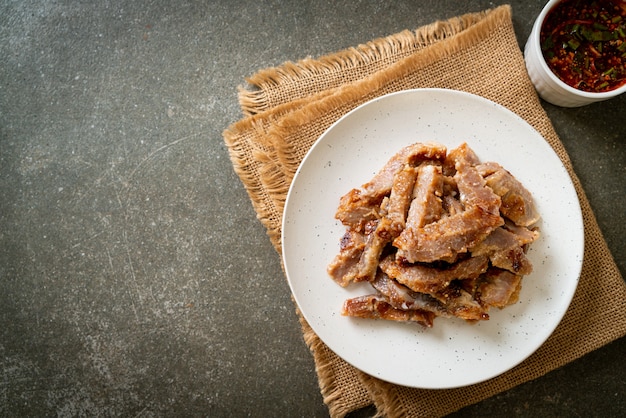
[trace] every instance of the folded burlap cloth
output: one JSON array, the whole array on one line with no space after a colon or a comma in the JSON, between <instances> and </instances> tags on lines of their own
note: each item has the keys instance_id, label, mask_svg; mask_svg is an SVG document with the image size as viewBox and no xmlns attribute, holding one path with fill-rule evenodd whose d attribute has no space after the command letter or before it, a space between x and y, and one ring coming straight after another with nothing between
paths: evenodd
<instances>
[{"instance_id":1,"label":"folded burlap cloth","mask_svg":"<svg viewBox=\"0 0 626 418\"><path fill-rule=\"evenodd\" d=\"M552 336L528 359L510 371L483 383L451 390L424 390L393 385L360 372L335 355L317 336L298 312L306 343L314 356L321 392L332 417L339 417L373 403L379 414L386 417L441 416L543 375L626 334L626 286L610 253L566 152L542 106L529 79L512 24L509 5L478 13L472 13L422 27L413 32L406 31L317 59L308 59L261 71L248 79L248 90L240 86L240 103L246 117L226 129L224 136L236 173L240 176L260 220L267 229L271 241L280 255L281 218L288 188L298 165L316 139L334 122L353 108L375 97L400 90L433 87L460 90L479 95L503 105L523 118L539 132L553 148L567 168L576 188L582 209L585 229L585 255L579 286L569 310Z\"/></svg>"}]
</instances>

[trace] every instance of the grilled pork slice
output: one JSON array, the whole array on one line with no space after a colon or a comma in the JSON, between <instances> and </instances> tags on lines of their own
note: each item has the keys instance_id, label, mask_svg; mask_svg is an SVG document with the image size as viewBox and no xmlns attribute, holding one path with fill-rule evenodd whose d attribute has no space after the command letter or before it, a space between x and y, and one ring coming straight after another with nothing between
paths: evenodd
<instances>
[{"instance_id":1,"label":"grilled pork slice","mask_svg":"<svg viewBox=\"0 0 626 418\"><path fill-rule=\"evenodd\" d=\"M387 302L391 304L394 308L406 310L412 310L419 309L435 313L438 316L450 316L443 305L431 296L426 294L413 291L407 287L399 283L380 270L378 270L375 278L371 283L372 287L378 291L384 298Z\"/></svg>"},{"instance_id":2,"label":"grilled pork slice","mask_svg":"<svg viewBox=\"0 0 626 418\"><path fill-rule=\"evenodd\" d=\"M484 179L476 168L470 165L468 161L464 160L458 160L456 166L457 171L454 177L459 191L460 201L466 208L476 206L482 207L487 212L493 214L499 214L501 203L501 198L489 187Z\"/></svg>"},{"instance_id":3,"label":"grilled pork slice","mask_svg":"<svg viewBox=\"0 0 626 418\"><path fill-rule=\"evenodd\" d=\"M350 228L357 231L362 231L366 223L381 217L380 210L380 206L382 201L385 196L376 194L372 195L365 194L364 190L358 189L353 189L340 198L340 203L335 218L339 220L345 225Z\"/></svg>"},{"instance_id":4,"label":"grilled pork slice","mask_svg":"<svg viewBox=\"0 0 626 418\"><path fill-rule=\"evenodd\" d=\"M380 295L367 295L346 300L343 306L342 315L369 319L381 319L408 322L416 322L425 327L432 327L435 313L419 310L404 310L395 308L390 304Z\"/></svg>"},{"instance_id":5,"label":"grilled pork slice","mask_svg":"<svg viewBox=\"0 0 626 418\"><path fill-rule=\"evenodd\" d=\"M454 176L457 170L456 165L459 161L464 161L471 166L479 165L480 161L478 157L472 149L465 143L463 143L457 147L451 150L446 157L443 164L443 171L446 176Z\"/></svg>"},{"instance_id":6,"label":"grilled pork slice","mask_svg":"<svg viewBox=\"0 0 626 418\"><path fill-rule=\"evenodd\" d=\"M373 231L368 231L369 227L366 227L366 241L365 246L356 267L356 273L353 281L357 282L366 281L370 281L374 279L379 263L382 254L385 247L392 239L391 233L392 223L388 218L384 217L379 221L373 221L370 223Z\"/></svg>"},{"instance_id":7,"label":"grilled pork slice","mask_svg":"<svg viewBox=\"0 0 626 418\"><path fill-rule=\"evenodd\" d=\"M401 248L407 248L412 243L415 232L424 226L440 219L443 212L442 202L441 197L443 189L443 176L440 167L433 165L421 165L418 170L417 180L412 195L412 200L408 211L405 228L394 242L394 246Z\"/></svg>"},{"instance_id":8,"label":"grilled pork slice","mask_svg":"<svg viewBox=\"0 0 626 418\"><path fill-rule=\"evenodd\" d=\"M449 195L444 195L442 201L442 205L445 216L452 216L462 212L464 208L462 204L458 199L453 196Z\"/></svg>"},{"instance_id":9,"label":"grilled pork slice","mask_svg":"<svg viewBox=\"0 0 626 418\"><path fill-rule=\"evenodd\" d=\"M502 308L517 302L521 288L522 276L505 270L494 268L490 268L486 274L481 279L476 291L476 297L484 307L493 307Z\"/></svg>"},{"instance_id":10,"label":"grilled pork slice","mask_svg":"<svg viewBox=\"0 0 626 418\"><path fill-rule=\"evenodd\" d=\"M503 226L503 228L510 232L514 234L520 246L527 246L538 239L540 235L539 229L535 228L531 229L527 227L522 226L518 226L509 221L505 219L505 223Z\"/></svg>"},{"instance_id":11,"label":"grilled pork slice","mask_svg":"<svg viewBox=\"0 0 626 418\"><path fill-rule=\"evenodd\" d=\"M381 270L391 278L406 286L413 291L430 294L434 294L449 286L453 280L462 279L472 279L476 278L487 270L488 266L488 258L484 256L472 257L458 262L447 268L439 268L419 264L407 265L399 264L393 255L384 257L380 264Z\"/></svg>"},{"instance_id":12,"label":"grilled pork slice","mask_svg":"<svg viewBox=\"0 0 626 418\"><path fill-rule=\"evenodd\" d=\"M372 287L385 297L385 298L394 308L409 310L413 306L415 293L405 286L401 285L379 269L374 279L371 283Z\"/></svg>"},{"instance_id":13,"label":"grilled pork slice","mask_svg":"<svg viewBox=\"0 0 626 418\"><path fill-rule=\"evenodd\" d=\"M496 229L482 241L470 250L473 256L484 256L488 257L494 267L498 267L509 271L516 274L525 275L532 273L532 265L526 256L523 248L519 241L518 236L502 227Z\"/></svg>"},{"instance_id":14,"label":"grilled pork slice","mask_svg":"<svg viewBox=\"0 0 626 418\"><path fill-rule=\"evenodd\" d=\"M340 241L340 251L335 257L332 262L328 265L327 270L332 279L343 287L345 287L352 282L357 275L359 270L359 262L364 251L366 239L365 234L352 230L347 230Z\"/></svg>"},{"instance_id":15,"label":"grilled pork slice","mask_svg":"<svg viewBox=\"0 0 626 418\"><path fill-rule=\"evenodd\" d=\"M420 228L427 224L434 222L440 219L443 211L441 197L443 193L443 178L441 166L423 164L418 169L418 175L413 192L413 199L410 205L406 223L408 228Z\"/></svg>"},{"instance_id":16,"label":"grilled pork slice","mask_svg":"<svg viewBox=\"0 0 626 418\"><path fill-rule=\"evenodd\" d=\"M387 212L385 216L389 219L391 223L388 231L394 238L398 236L405 227L406 223L407 213L411 204L413 192L418 173L418 168L407 165L395 175L387 207Z\"/></svg>"},{"instance_id":17,"label":"grilled pork slice","mask_svg":"<svg viewBox=\"0 0 626 418\"><path fill-rule=\"evenodd\" d=\"M451 313L454 316L469 321L488 320L489 316L486 309L477 302L471 294L462 288L459 281L454 281L447 287L433 296L446 307L447 311Z\"/></svg>"},{"instance_id":18,"label":"grilled pork slice","mask_svg":"<svg viewBox=\"0 0 626 418\"><path fill-rule=\"evenodd\" d=\"M353 189L341 198L335 217L345 225L357 230L361 230L365 222L374 219L378 216L378 210L383 198L391 192L395 175L407 165L415 166L426 160L435 160L444 161L447 150L444 145L416 143L404 148L392 157L386 164L373 178L358 189Z\"/></svg>"},{"instance_id":19,"label":"grilled pork slice","mask_svg":"<svg viewBox=\"0 0 626 418\"><path fill-rule=\"evenodd\" d=\"M484 176L486 183L495 193L501 197L502 203L500 209L502 215L511 220L517 225L522 226L529 226L537 222L540 217L536 209L533 198L529 191L510 173L498 164L494 162L488 162L477 167L478 171Z\"/></svg>"},{"instance_id":20,"label":"grilled pork slice","mask_svg":"<svg viewBox=\"0 0 626 418\"><path fill-rule=\"evenodd\" d=\"M422 262L432 262L440 260L453 261L458 254L467 252L468 248L474 246L484 239L496 228L502 225L504 221L500 216L487 212L480 206L475 206L458 214L443 218L438 221L416 229L407 227L403 232L392 244L398 248L397 255L398 260L411 263Z\"/></svg>"}]
</instances>

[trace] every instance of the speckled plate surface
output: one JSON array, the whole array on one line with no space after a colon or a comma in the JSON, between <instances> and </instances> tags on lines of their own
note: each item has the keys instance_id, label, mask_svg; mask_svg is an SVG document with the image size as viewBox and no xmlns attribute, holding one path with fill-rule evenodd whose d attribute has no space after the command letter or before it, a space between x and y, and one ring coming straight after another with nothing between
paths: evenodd
<instances>
[{"instance_id":1,"label":"speckled plate surface","mask_svg":"<svg viewBox=\"0 0 626 418\"><path fill-rule=\"evenodd\" d=\"M432 389L460 387L484 381L511 369L533 353L552 333L568 308L576 288L582 264L584 235L582 217L575 189L562 163L541 135L518 116L501 106L483 98L458 91L435 89L421 89L399 92L378 98L357 108L340 119L321 136L304 159L295 177L288 195L283 220L283 256L289 284L302 313L317 334L335 353L360 370L386 381L406 386ZM519 302L502 310L490 310L490 320L471 325L461 320L437 318L432 329L426 329L416 324L348 318L340 314L344 299L371 293L371 286L362 284L341 288L326 274L326 267L339 250L339 240L346 228L333 218L341 195L369 180L393 154L411 142L437 141L451 149L466 141L483 161L497 161L520 180L532 193L542 218L538 224L542 237L532 245L528 255L534 266L534 272L524 278Z\"/></svg>"}]
</instances>

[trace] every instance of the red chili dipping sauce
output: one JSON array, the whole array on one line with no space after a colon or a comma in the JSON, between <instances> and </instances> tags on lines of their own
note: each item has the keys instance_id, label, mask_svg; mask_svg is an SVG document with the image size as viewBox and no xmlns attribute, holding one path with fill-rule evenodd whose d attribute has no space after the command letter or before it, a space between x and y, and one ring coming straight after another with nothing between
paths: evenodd
<instances>
[{"instance_id":1,"label":"red chili dipping sauce","mask_svg":"<svg viewBox=\"0 0 626 418\"><path fill-rule=\"evenodd\" d=\"M564 0L555 6L547 15L540 32L540 41L543 55L549 67L560 79L569 85L580 90L590 92L603 92L613 90L626 84L626 0Z\"/></svg>"}]
</instances>

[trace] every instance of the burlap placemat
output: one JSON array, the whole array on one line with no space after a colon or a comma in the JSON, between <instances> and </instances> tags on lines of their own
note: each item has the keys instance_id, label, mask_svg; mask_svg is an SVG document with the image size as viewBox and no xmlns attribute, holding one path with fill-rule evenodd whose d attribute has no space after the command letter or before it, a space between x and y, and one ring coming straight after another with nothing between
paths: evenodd
<instances>
[{"instance_id":1,"label":"burlap placemat","mask_svg":"<svg viewBox=\"0 0 626 418\"><path fill-rule=\"evenodd\" d=\"M407 31L317 59L308 59L261 71L248 79L249 89L240 88L241 107L246 117L225 130L224 136L235 169L244 184L260 220L279 254L282 211L290 182L300 162L314 141L334 122L351 109L377 96L405 89L432 87L460 90L486 97L514 111L541 133L565 164L574 183L582 208L585 230L585 254L580 282L569 310L555 332L539 350L514 369L483 383L453 390L424 390L392 385L358 371L335 355L316 335L298 312L306 343L314 356L321 391L331 416L338 417L373 403L380 415L389 417L424 416L441 416L543 375L626 334L626 286L612 257L564 148L543 108L528 77L512 24L510 6L502 6L495 9L434 23L413 32Z\"/></svg>"}]
</instances>

